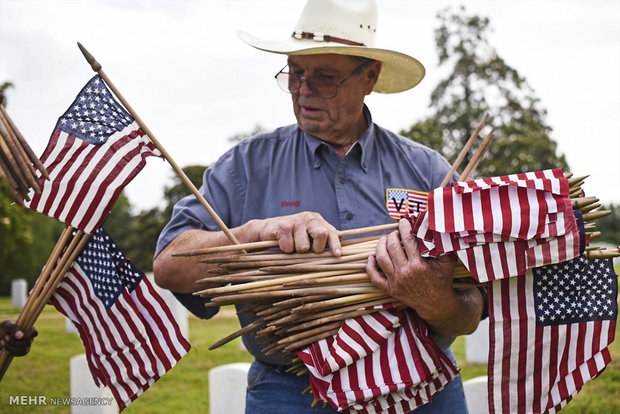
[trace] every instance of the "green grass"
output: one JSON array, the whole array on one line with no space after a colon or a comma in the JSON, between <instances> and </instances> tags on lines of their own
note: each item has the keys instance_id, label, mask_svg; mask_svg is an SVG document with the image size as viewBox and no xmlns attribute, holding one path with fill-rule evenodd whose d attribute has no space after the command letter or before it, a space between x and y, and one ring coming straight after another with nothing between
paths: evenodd
<instances>
[{"instance_id":1,"label":"green grass","mask_svg":"<svg viewBox=\"0 0 620 414\"><path fill-rule=\"evenodd\" d=\"M209 352L208 347L217 340L238 328L238 323L232 312L223 312L210 321L202 321L190 316L189 323L191 350L176 366L126 409L123 413L134 413L208 412L208 370L216 366L233 362L251 361L251 357L241 346L239 338L216 350ZM42 395L49 398L70 396L69 373L69 361L71 357L85 352L77 335L66 333L64 316L48 305L36 324L39 334L28 357L14 359L5 377L0 384L0 413L70 413L70 406L9 407L9 395ZM562 412L567 414L620 413L620 345L616 342L610 346L612 361L600 377L586 384L578 395ZM460 337L453 346L464 380L486 374L486 364L472 364L465 362L464 338ZM20 311L10 306L10 298L0 298L0 320L15 319Z\"/></svg>"}]
</instances>

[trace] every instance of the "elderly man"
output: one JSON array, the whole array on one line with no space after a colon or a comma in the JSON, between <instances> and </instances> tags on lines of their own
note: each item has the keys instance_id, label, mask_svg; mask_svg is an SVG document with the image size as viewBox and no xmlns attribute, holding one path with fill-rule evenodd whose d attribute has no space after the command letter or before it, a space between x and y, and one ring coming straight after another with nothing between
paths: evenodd
<instances>
[{"instance_id":1,"label":"elderly man","mask_svg":"<svg viewBox=\"0 0 620 414\"><path fill-rule=\"evenodd\" d=\"M387 188L396 188L427 192L437 187L449 169L448 163L436 152L375 125L363 99L373 91L387 93L404 91L416 85L424 76L424 67L414 58L395 51L373 48L377 13L375 1L309 0L291 37L281 42L263 41L240 31L240 37L247 43L261 50L288 55L287 66L276 75L277 82L291 97L297 123L245 140L223 155L205 174L201 192L241 243L265 240L278 240L280 249L286 252L323 251L326 247L336 256L340 255L340 241L336 231L388 223L391 219L385 201ZM398 230L380 239L375 256L368 260L367 272L374 283L415 310L428 325L438 345L453 359L449 346L455 336L474 331L481 317L484 302L478 290L455 291L452 287L453 261L447 257L436 260L422 259L411 235L409 222L402 220ZM175 206L172 218L160 236L154 266L155 279L159 285L174 292L179 300L199 317L210 318L218 309L204 307L204 299L189 294L196 289L195 281L203 277L209 265L196 265L194 261L171 257L173 252L231 243L195 199L189 196ZM284 372L288 357L280 354L266 356L252 335L244 335L243 342L255 358L249 373L246 409L248 413L301 413L334 412L331 408L310 409L311 396L301 394L309 379ZM461 383L459 377L416 412L455 413L467 412ZM251 320L251 315L240 313L240 323L246 326Z\"/></svg>"}]
</instances>

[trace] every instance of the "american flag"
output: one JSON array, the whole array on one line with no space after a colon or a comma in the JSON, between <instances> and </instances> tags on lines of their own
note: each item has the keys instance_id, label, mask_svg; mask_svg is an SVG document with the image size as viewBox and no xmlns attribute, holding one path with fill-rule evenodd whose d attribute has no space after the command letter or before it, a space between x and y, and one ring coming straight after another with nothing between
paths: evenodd
<instances>
[{"instance_id":1,"label":"american flag","mask_svg":"<svg viewBox=\"0 0 620 414\"><path fill-rule=\"evenodd\" d=\"M55 218L87 233L91 233L101 225L122 190L145 165L145 158L152 155L160 156L159 152L153 145L131 116L114 98L100 77L96 75L86 84L70 107L59 119L41 159L50 176L50 181L40 178L41 194L29 193L30 201L23 200L23 204L34 210Z\"/></svg>"},{"instance_id":2,"label":"american flag","mask_svg":"<svg viewBox=\"0 0 620 414\"><path fill-rule=\"evenodd\" d=\"M362 414L389 413L407 413L428 402L458 374L457 370L449 359L437 346L429 335L426 325L411 309L401 311L388 305L386 309L344 321L336 336L316 342L296 353L309 370L311 387L317 401L325 401L339 411Z\"/></svg>"},{"instance_id":3,"label":"american flag","mask_svg":"<svg viewBox=\"0 0 620 414\"><path fill-rule=\"evenodd\" d=\"M449 187L438 188L429 194L427 211L413 220L414 232L420 241L420 251L423 256L434 257L450 252L455 252L477 281L482 282L523 274L527 269L572 259L580 254L579 230L568 192L568 183L560 169L543 171L454 183Z\"/></svg>"},{"instance_id":4,"label":"american flag","mask_svg":"<svg viewBox=\"0 0 620 414\"><path fill-rule=\"evenodd\" d=\"M96 385L109 387L121 410L126 407L180 360L191 347L183 336L170 310L144 275L130 263L103 229L99 228L93 235L72 266L51 300L52 304L72 321L77 329L86 352L89 367Z\"/></svg>"},{"instance_id":5,"label":"american flag","mask_svg":"<svg viewBox=\"0 0 620 414\"><path fill-rule=\"evenodd\" d=\"M533 269L522 276L493 281L489 289L490 340L489 367L489 407L491 413L554 413L566 405L581 388L583 384L599 375L611 360L607 346L613 341L617 314L617 279L611 260L589 260L581 256L570 261Z\"/></svg>"}]
</instances>

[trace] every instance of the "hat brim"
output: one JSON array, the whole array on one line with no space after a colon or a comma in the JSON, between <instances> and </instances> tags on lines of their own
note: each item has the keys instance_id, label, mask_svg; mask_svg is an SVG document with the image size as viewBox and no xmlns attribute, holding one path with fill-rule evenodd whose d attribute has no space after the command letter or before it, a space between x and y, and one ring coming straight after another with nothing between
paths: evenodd
<instances>
[{"instance_id":1,"label":"hat brim","mask_svg":"<svg viewBox=\"0 0 620 414\"><path fill-rule=\"evenodd\" d=\"M425 74L425 68L417 59L402 53L391 50L361 46L349 46L334 42L319 42L309 39L296 39L292 37L281 41L268 41L259 39L249 33L238 31L238 35L244 42L257 49L268 52L289 55L335 54L365 57L383 62L381 72L373 90L380 93L395 93L404 91L414 87L422 80Z\"/></svg>"}]
</instances>

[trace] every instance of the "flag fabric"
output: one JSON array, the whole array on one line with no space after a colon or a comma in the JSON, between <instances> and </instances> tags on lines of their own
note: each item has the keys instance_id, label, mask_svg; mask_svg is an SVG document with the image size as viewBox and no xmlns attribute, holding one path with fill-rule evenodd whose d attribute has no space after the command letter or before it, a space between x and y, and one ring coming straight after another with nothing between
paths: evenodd
<instances>
[{"instance_id":1,"label":"flag fabric","mask_svg":"<svg viewBox=\"0 0 620 414\"><path fill-rule=\"evenodd\" d=\"M60 117L41 160L50 175L50 181L40 177L41 194L35 194L33 189L29 195L30 201L24 200L20 201L27 207L57 219L90 234L102 224L122 190L144 166L146 156L161 155L128 112L116 101L102 79L97 74L83 88L67 111Z\"/></svg>"},{"instance_id":2,"label":"flag fabric","mask_svg":"<svg viewBox=\"0 0 620 414\"><path fill-rule=\"evenodd\" d=\"M400 310L390 305L383 305L374 313L346 320L335 336L315 342L297 353L310 372L310 384L316 400L327 402L338 411L363 414L390 413L407 413L428 402L459 373L450 360L437 346L429 334L426 326L412 309Z\"/></svg>"},{"instance_id":3,"label":"flag fabric","mask_svg":"<svg viewBox=\"0 0 620 414\"><path fill-rule=\"evenodd\" d=\"M536 268L519 277L512 277L491 282L488 290L490 327L489 377L489 407L491 413L555 413L567 404L586 382L598 376L610 361L608 346L613 340L617 315L617 279L611 259L601 260L589 260L582 256L572 260L557 264Z\"/></svg>"},{"instance_id":4,"label":"flag fabric","mask_svg":"<svg viewBox=\"0 0 620 414\"><path fill-rule=\"evenodd\" d=\"M434 257L454 251L477 281L481 282L520 275L528 269L572 259L580 254L581 240L579 234L579 228L569 195L569 185L561 170L556 169L454 183L450 186L436 189L429 194L427 211L412 220L414 232L419 241L421 254L426 257Z\"/></svg>"},{"instance_id":5,"label":"flag fabric","mask_svg":"<svg viewBox=\"0 0 620 414\"><path fill-rule=\"evenodd\" d=\"M398 188L388 188L386 191L386 205L389 216L396 219L399 219L404 217L415 216L426 210L427 200L428 193L424 192Z\"/></svg>"},{"instance_id":6,"label":"flag fabric","mask_svg":"<svg viewBox=\"0 0 620 414\"><path fill-rule=\"evenodd\" d=\"M96 384L109 387L121 410L126 407L176 364L190 349L190 345L183 336L169 308L153 287L147 278L126 259L120 250L101 227L93 235L72 266L50 302L74 323L84 346L90 371Z\"/></svg>"}]
</instances>

